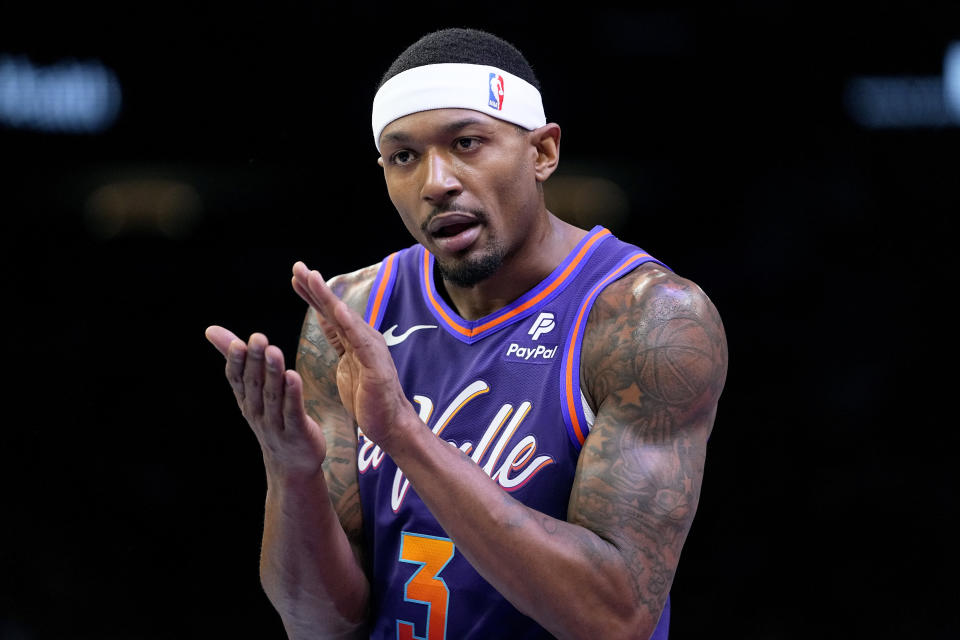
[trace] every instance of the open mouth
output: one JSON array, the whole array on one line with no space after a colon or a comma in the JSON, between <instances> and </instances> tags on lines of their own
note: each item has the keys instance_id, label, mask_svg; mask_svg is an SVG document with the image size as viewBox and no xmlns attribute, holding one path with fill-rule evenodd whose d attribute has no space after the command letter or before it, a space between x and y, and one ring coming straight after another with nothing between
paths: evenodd
<instances>
[{"instance_id":1,"label":"open mouth","mask_svg":"<svg viewBox=\"0 0 960 640\"><path fill-rule=\"evenodd\" d=\"M461 222L453 223L448 225L442 226L432 233L434 236L440 238L444 238L456 236L470 228L479 225L478 221L474 220L469 222Z\"/></svg>"},{"instance_id":2,"label":"open mouth","mask_svg":"<svg viewBox=\"0 0 960 640\"><path fill-rule=\"evenodd\" d=\"M431 219L425 231L432 237L438 248L448 252L456 253L468 249L479 237L483 226L481 218L473 213L455 211L440 214Z\"/></svg>"}]
</instances>

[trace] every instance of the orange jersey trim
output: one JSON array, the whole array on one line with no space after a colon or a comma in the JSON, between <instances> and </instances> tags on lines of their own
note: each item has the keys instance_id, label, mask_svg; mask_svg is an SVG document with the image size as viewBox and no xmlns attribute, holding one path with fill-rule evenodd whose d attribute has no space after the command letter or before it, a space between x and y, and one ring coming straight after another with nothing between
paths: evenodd
<instances>
[{"instance_id":1,"label":"orange jersey trim","mask_svg":"<svg viewBox=\"0 0 960 640\"><path fill-rule=\"evenodd\" d=\"M385 259L385 263L372 304L370 313L367 322L372 326L376 326L376 322L379 315L380 309L383 304L388 282L390 281L395 265L398 254L396 252L391 254Z\"/></svg>"},{"instance_id":2,"label":"orange jersey trim","mask_svg":"<svg viewBox=\"0 0 960 640\"><path fill-rule=\"evenodd\" d=\"M423 255L422 273L429 302L437 314L441 316L451 329L466 337L471 338L502 325L540 303L565 282L575 270L589 250L595 243L611 234L610 230L602 229L588 239L563 271L541 291L537 295L517 306L509 309L503 313L482 324L472 328L463 325L456 319L450 316L436 299L432 279L432 275L429 267L431 254L425 248Z\"/></svg>"},{"instance_id":3,"label":"orange jersey trim","mask_svg":"<svg viewBox=\"0 0 960 640\"><path fill-rule=\"evenodd\" d=\"M565 397L569 414L576 438L581 446L585 442L586 434L580 422L579 415L581 410L574 396L573 374L575 369L573 361L574 353L579 351L575 347L582 328L585 328L585 315L593 300L604 287L635 264L637 261L651 256L645 253L638 253L631 256L592 289L581 305L566 349L567 353L565 365Z\"/></svg>"}]
</instances>

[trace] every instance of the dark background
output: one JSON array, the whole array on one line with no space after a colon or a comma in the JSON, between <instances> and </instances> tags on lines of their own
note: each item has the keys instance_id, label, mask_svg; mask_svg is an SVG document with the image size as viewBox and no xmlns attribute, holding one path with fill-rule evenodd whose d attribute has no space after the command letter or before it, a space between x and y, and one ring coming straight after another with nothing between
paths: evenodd
<instances>
[{"instance_id":1,"label":"dark background","mask_svg":"<svg viewBox=\"0 0 960 640\"><path fill-rule=\"evenodd\" d=\"M640 245L706 289L725 319L731 368L711 442L701 504L673 587L673 638L957 638L955 421L954 244L960 171L960 129L948 127L871 130L858 126L844 109L844 87L855 76L937 76L948 44L960 39L957 3L811 3L755 0L702 7L665 2L557 4L345 3L133 3L117 6L0 3L0 54L27 56L37 65L94 58L115 71L124 92L119 120L100 135L48 134L0 126L0 218L3 230L7 377L0 451L0 638L91 638L282 637L282 628L259 586L257 574L264 480L258 445L236 409L217 354L202 337L207 324L220 323L243 335L262 330L292 358L304 307L288 286L291 264L300 258L328 275L359 268L410 242L386 195L370 132L369 108L378 78L404 46L435 27L470 26L489 29L521 46L541 79L548 118L563 126L563 156L556 183L599 176L616 184L630 214L606 220L622 238ZM186 184L191 196L174 211L182 224L166 231L134 217L112 236L99 227L94 195L105 184L155 184ZM555 206L573 216L592 212L590 196L579 209L547 190ZM151 211L148 200L127 206L130 215Z\"/></svg>"}]
</instances>

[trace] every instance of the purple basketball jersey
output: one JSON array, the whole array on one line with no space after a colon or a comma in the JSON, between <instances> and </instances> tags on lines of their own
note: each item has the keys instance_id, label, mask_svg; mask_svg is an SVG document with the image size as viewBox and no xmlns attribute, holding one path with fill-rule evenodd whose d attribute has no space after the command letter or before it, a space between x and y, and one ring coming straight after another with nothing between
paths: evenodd
<instances>
[{"instance_id":1,"label":"purple basketball jersey","mask_svg":"<svg viewBox=\"0 0 960 640\"><path fill-rule=\"evenodd\" d=\"M434 287L434 257L419 244L390 255L381 264L368 302L365 320L385 335L405 393L429 429L470 456L490 478L523 504L564 520L580 448L594 419L580 392L580 346L591 306L602 288L647 261L658 262L636 247L620 241L602 227L595 227L545 280L511 304L477 321L464 320L443 300ZM358 448L358 470L368 557L372 564L373 639L550 638L541 626L515 609L473 569L416 494L395 463L360 432ZM669 621L669 601L653 638L665 640Z\"/></svg>"}]
</instances>

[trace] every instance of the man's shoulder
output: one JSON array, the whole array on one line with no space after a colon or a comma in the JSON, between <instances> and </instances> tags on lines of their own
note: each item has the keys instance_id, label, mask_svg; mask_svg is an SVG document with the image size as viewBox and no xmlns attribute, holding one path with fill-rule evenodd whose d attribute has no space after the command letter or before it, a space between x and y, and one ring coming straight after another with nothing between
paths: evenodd
<instances>
[{"instance_id":1,"label":"man's shoulder","mask_svg":"<svg viewBox=\"0 0 960 640\"><path fill-rule=\"evenodd\" d=\"M410 252L415 250L419 245L414 245L400 249L390 254L379 262L353 271L340 274L328 279L327 283L335 294L357 313L363 315L378 274L385 263L393 263L393 270L397 269L403 255L410 256Z\"/></svg>"},{"instance_id":2,"label":"man's shoulder","mask_svg":"<svg viewBox=\"0 0 960 640\"><path fill-rule=\"evenodd\" d=\"M608 285L598 296L598 304L607 310L608 318L644 319L643 328L679 317L716 313L716 308L705 292L694 282L654 262L648 262Z\"/></svg>"},{"instance_id":3,"label":"man's shoulder","mask_svg":"<svg viewBox=\"0 0 960 640\"><path fill-rule=\"evenodd\" d=\"M582 353L582 375L593 407L608 394L613 378L620 377L624 387L628 380L640 387L647 396L660 396L668 404L684 400L693 401L717 397L725 379L727 363L726 337L720 316L713 302L696 283L654 263L649 263L639 267L606 287L594 303L585 332Z\"/></svg>"},{"instance_id":4,"label":"man's shoulder","mask_svg":"<svg viewBox=\"0 0 960 640\"><path fill-rule=\"evenodd\" d=\"M340 274L330 278L327 282L333 292L351 308L358 313L363 314L374 282L382 262L380 262L353 271Z\"/></svg>"}]
</instances>

